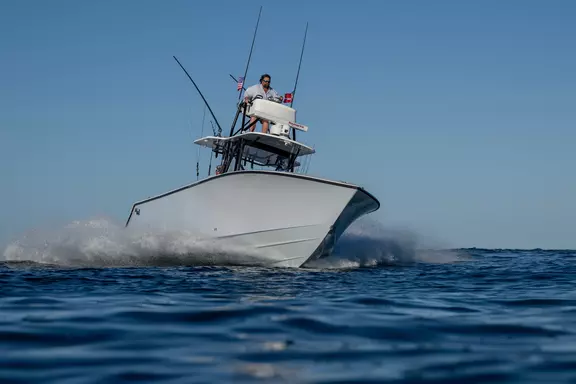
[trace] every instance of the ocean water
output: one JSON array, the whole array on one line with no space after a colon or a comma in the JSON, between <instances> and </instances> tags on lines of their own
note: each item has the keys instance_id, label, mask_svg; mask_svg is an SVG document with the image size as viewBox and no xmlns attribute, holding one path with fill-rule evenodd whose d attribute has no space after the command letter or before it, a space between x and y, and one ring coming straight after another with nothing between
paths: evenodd
<instances>
[{"instance_id":1,"label":"ocean water","mask_svg":"<svg viewBox=\"0 0 576 384\"><path fill-rule=\"evenodd\" d=\"M0 383L10 383L237 382L306 383L390 382L395 383L549 383L576 382L576 251L455 249L424 246L418 236L407 231L391 230L370 222L361 222L344 235L333 256L302 269L282 269L253 266L255 258L237 247L198 241L186 233L129 233L106 219L74 222L64 227L27 233L0 252Z\"/></svg>"}]
</instances>

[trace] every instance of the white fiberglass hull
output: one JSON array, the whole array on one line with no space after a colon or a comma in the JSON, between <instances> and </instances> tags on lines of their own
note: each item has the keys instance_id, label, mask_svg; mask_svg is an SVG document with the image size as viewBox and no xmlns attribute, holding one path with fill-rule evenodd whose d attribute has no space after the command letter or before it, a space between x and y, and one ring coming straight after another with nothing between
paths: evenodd
<instances>
[{"instance_id":1,"label":"white fiberglass hull","mask_svg":"<svg viewBox=\"0 0 576 384\"><path fill-rule=\"evenodd\" d=\"M375 198L357 186L291 173L267 171L240 171L213 176L190 185L135 203L125 226L146 229L187 231L203 238L225 239L246 247L260 258L259 264L282 267L300 267L308 261L330 254L333 244L350 224L359 217L378 209L380 204Z\"/></svg>"}]
</instances>

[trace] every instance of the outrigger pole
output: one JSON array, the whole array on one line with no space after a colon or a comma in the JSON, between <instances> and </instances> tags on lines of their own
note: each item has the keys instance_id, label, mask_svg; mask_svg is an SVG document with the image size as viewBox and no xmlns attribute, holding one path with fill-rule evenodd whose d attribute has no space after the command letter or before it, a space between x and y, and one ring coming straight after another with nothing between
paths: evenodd
<instances>
[{"instance_id":1,"label":"outrigger pole","mask_svg":"<svg viewBox=\"0 0 576 384\"><path fill-rule=\"evenodd\" d=\"M217 119L208 103L203 95L194 81L183 66L182 65L175 56L173 56L176 61L180 66L190 80L193 84L198 92L205 103L211 114L214 119L214 120L220 131L221 131L221 127Z\"/></svg>"}]
</instances>

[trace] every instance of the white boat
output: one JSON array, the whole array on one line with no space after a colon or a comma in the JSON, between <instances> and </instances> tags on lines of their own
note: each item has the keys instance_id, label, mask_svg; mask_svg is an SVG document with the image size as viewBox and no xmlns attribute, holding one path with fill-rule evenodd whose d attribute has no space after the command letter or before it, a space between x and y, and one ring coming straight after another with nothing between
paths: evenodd
<instances>
[{"instance_id":1,"label":"white boat","mask_svg":"<svg viewBox=\"0 0 576 384\"><path fill-rule=\"evenodd\" d=\"M125 226L149 230L184 231L205 239L224 240L243 245L247 251L259 255L257 264L277 267L301 267L310 261L330 255L335 243L350 224L361 216L377 210L380 205L376 198L357 185L305 175L301 158L315 154L315 149L296 140L296 131L307 132L309 128L296 122L296 109L276 101L257 99L248 104L240 101L228 138L217 134L200 138L194 143L211 150L220 161L216 174L177 189L134 203ZM270 122L270 133L249 132L251 115ZM193 83L217 121L203 95L182 65L178 62ZM241 117L240 129L233 132Z\"/></svg>"},{"instance_id":2,"label":"white boat","mask_svg":"<svg viewBox=\"0 0 576 384\"><path fill-rule=\"evenodd\" d=\"M221 157L220 173L163 194L134 203L126 226L150 229L187 231L201 237L233 240L239 244L252 248L265 257L264 264L281 267L301 267L307 262L330 254L335 243L348 226L359 217L378 209L380 204L376 198L359 186L347 183L309 176L295 172L300 164L296 159L315 153L314 149L289 137L290 130L308 130L287 117L295 117L295 110L272 101L257 99L247 111L246 116L266 117L271 123L270 133L240 131L229 137L208 136L195 140L196 144L209 148ZM272 168L259 170L245 169L253 165Z\"/></svg>"}]
</instances>

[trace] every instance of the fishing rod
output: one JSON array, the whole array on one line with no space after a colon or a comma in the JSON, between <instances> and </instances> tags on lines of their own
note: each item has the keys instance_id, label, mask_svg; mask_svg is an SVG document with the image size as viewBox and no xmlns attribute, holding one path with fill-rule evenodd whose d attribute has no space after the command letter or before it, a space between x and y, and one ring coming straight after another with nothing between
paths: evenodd
<instances>
[{"instance_id":1,"label":"fishing rod","mask_svg":"<svg viewBox=\"0 0 576 384\"><path fill-rule=\"evenodd\" d=\"M238 91L238 109L236 113L236 117L235 117L231 126L229 136L233 136L235 127L240 113L240 102L242 95L242 91L245 90L244 85L246 81L246 78L250 62L258 29L259 25L260 18L261 18L262 7L261 5L259 12L258 18L254 32L251 46L250 51L246 65L244 76L237 80L238 85L242 84L242 87ZM230 75L233 79L235 78L231 75Z\"/></svg>"},{"instance_id":2,"label":"fishing rod","mask_svg":"<svg viewBox=\"0 0 576 384\"><path fill-rule=\"evenodd\" d=\"M308 27L308 23L307 21L304 37L298 68L294 87L290 104L290 107L292 107L294 102L294 99L297 87L302 61L305 45L307 34ZM296 141L296 129L293 129L292 132L293 136L292 139Z\"/></svg>"},{"instance_id":3,"label":"fishing rod","mask_svg":"<svg viewBox=\"0 0 576 384\"><path fill-rule=\"evenodd\" d=\"M252 54L256 36L258 28L261 15L262 7L262 5L260 8L258 17L254 33L250 51L245 70L244 75L242 79L244 83L245 83L248 70L251 59ZM240 88L239 92L238 101L241 99L242 91Z\"/></svg>"},{"instance_id":4,"label":"fishing rod","mask_svg":"<svg viewBox=\"0 0 576 384\"><path fill-rule=\"evenodd\" d=\"M217 120L217 119L208 103L203 95L194 81L180 62L175 56L173 56L176 61L182 69L193 84L198 92L205 103L211 114L220 131L221 131L221 127Z\"/></svg>"},{"instance_id":5,"label":"fishing rod","mask_svg":"<svg viewBox=\"0 0 576 384\"><path fill-rule=\"evenodd\" d=\"M245 69L244 76L239 79L242 83L241 87L238 91L238 102L240 102L242 95L242 91L246 90L243 85L244 85L251 60L253 50L258 29L262 11L262 6L260 6L259 13L253 36L253 37L249 54ZM223 152L223 157L222 164L226 170L228 168L229 162L231 162L234 156L230 157L228 152L231 148L231 143L226 143ZM240 112L240 103L238 103L238 109L236 115L232 124L231 124L229 136L232 137L234 133L234 129L236 125ZM228 154L225 157L224 153ZM231 74L230 77L234 78ZM239 85L241 83L237 81Z\"/></svg>"}]
</instances>

